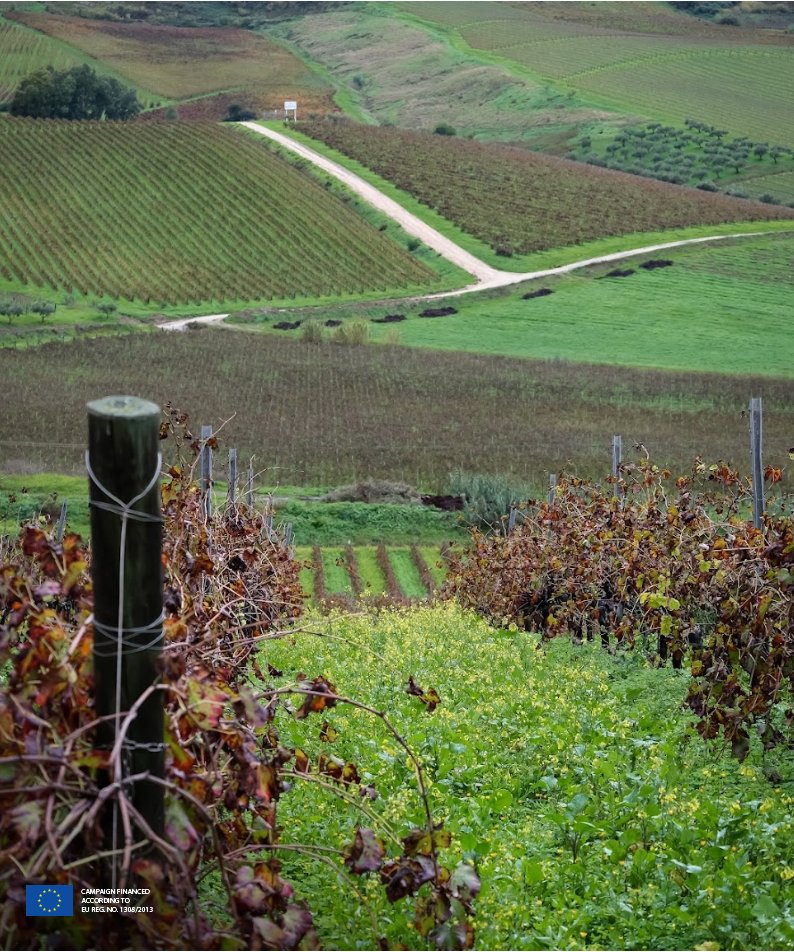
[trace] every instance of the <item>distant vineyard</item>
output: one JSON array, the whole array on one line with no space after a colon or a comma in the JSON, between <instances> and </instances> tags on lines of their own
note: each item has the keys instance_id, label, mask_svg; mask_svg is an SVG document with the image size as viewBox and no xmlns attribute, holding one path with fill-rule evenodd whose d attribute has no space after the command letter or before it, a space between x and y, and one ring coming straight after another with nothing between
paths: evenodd
<instances>
[{"instance_id":1,"label":"distant vineyard","mask_svg":"<svg viewBox=\"0 0 794 952\"><path fill-rule=\"evenodd\" d=\"M319 185L234 129L208 124L61 123L6 119L0 121L0 190L6 203L0 229L0 276L4 279L83 293L167 303L231 299L265 299L403 288L427 281L428 270Z\"/></svg>"},{"instance_id":2,"label":"distant vineyard","mask_svg":"<svg viewBox=\"0 0 794 952\"><path fill-rule=\"evenodd\" d=\"M794 211L648 180L505 146L487 144L443 136L336 122L310 122L301 124L302 130L374 170L469 233L487 242L499 254L510 255L575 244L600 237L701 224L794 217Z\"/></svg>"},{"instance_id":3,"label":"distant vineyard","mask_svg":"<svg viewBox=\"0 0 794 952\"><path fill-rule=\"evenodd\" d=\"M224 439L246 459L254 454L266 485L339 485L366 477L395 479L442 492L451 472L515 474L539 487L547 484L549 472L563 469L600 478L609 468L611 434L623 433L627 456L635 453L634 443L645 443L655 462L683 471L697 454L741 465L748 457L747 424L740 414L753 392L764 392L765 464L785 467L794 421L791 381L681 372L671 373L374 345L312 344L295 339L210 328L188 334L138 334L18 350L0 349L0 471L26 473L34 469L83 473L83 407L98 393L139 393L163 405L170 400L195 419L217 424L225 420ZM696 347L707 347L709 338L693 337Z\"/></svg>"},{"instance_id":4,"label":"distant vineyard","mask_svg":"<svg viewBox=\"0 0 794 952\"><path fill-rule=\"evenodd\" d=\"M0 102L10 100L20 80L35 70L50 65L58 69L68 68L80 64L83 60L75 53L71 53L61 44L12 22L0 18Z\"/></svg>"},{"instance_id":5,"label":"distant vineyard","mask_svg":"<svg viewBox=\"0 0 794 952\"><path fill-rule=\"evenodd\" d=\"M519 6L493 2L453 5L442 3L405 3L406 11L456 30L473 49L493 51L522 65L537 75L562 81L582 95L597 93L599 100L632 113L679 123L690 116L715 124L736 136L794 146L794 117L789 105L794 94L794 60L791 55L792 36L784 29L756 29L748 22L741 27L705 22L661 4L599 2L595 4L544 2Z\"/></svg>"},{"instance_id":6,"label":"distant vineyard","mask_svg":"<svg viewBox=\"0 0 794 952\"><path fill-rule=\"evenodd\" d=\"M262 36L243 29L175 27L135 22L122 22L17 11L14 18L42 32L71 44L112 67L137 84L169 98L181 99L229 89L273 90L271 108L282 105L285 88L291 90L290 98L299 98L304 106L321 112L331 107L330 89L295 56Z\"/></svg>"}]
</instances>

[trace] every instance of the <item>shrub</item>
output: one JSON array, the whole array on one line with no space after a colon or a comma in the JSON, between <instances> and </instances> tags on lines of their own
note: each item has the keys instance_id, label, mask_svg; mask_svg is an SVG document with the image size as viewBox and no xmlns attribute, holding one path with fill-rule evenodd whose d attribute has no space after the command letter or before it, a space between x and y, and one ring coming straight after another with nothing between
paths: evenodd
<instances>
[{"instance_id":1,"label":"shrub","mask_svg":"<svg viewBox=\"0 0 794 952\"><path fill-rule=\"evenodd\" d=\"M367 344L369 340L369 327L367 323L363 321L356 321L346 324L342 324L334 331L332 339L334 343L348 345L358 346Z\"/></svg>"},{"instance_id":2,"label":"shrub","mask_svg":"<svg viewBox=\"0 0 794 952\"><path fill-rule=\"evenodd\" d=\"M447 136L453 136L457 135L456 129L452 126L446 123L439 123L433 130L435 134Z\"/></svg>"},{"instance_id":3,"label":"shrub","mask_svg":"<svg viewBox=\"0 0 794 952\"><path fill-rule=\"evenodd\" d=\"M322 327L317 321L310 321L303 325L303 329L301 333L301 340L307 343L314 344L323 342L324 336Z\"/></svg>"},{"instance_id":4,"label":"shrub","mask_svg":"<svg viewBox=\"0 0 794 952\"><path fill-rule=\"evenodd\" d=\"M447 483L446 492L450 495L464 498L464 517L469 524L485 531L493 530L498 532L503 526L503 521L509 514L511 509L527 498L528 490L511 482L503 476L455 472L450 475Z\"/></svg>"},{"instance_id":5,"label":"shrub","mask_svg":"<svg viewBox=\"0 0 794 952\"><path fill-rule=\"evenodd\" d=\"M244 107L237 103L229 104L227 112L223 120L225 122L238 122L254 120L257 118L257 113Z\"/></svg>"}]
</instances>

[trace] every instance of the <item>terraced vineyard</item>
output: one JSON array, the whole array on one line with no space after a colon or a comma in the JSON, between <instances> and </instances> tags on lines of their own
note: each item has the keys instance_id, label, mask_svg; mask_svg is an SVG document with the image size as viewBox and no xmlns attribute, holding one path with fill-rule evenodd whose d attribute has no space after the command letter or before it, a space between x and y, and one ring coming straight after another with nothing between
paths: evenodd
<instances>
[{"instance_id":1,"label":"terraced vineyard","mask_svg":"<svg viewBox=\"0 0 794 952\"><path fill-rule=\"evenodd\" d=\"M382 545L376 546L319 547L299 546L296 550L296 557L304 566L301 571L302 588L317 604L329 598L362 596L366 598L385 598L397 602L426 599L439 590L446 575L444 546L420 545L406 546Z\"/></svg>"},{"instance_id":2,"label":"terraced vineyard","mask_svg":"<svg viewBox=\"0 0 794 952\"><path fill-rule=\"evenodd\" d=\"M167 303L284 298L419 287L431 277L428 269L311 179L235 129L210 124L41 122L7 118L0 120L0 186L6 212L0 225L0 275L5 281L61 289L68 292Z\"/></svg>"},{"instance_id":3,"label":"terraced vineyard","mask_svg":"<svg viewBox=\"0 0 794 952\"><path fill-rule=\"evenodd\" d=\"M285 98L297 98L311 111L324 112L332 107L330 88L296 57L261 35L237 28L204 28L163 26L137 22L124 22L27 12L12 14L18 21L68 43L114 68L130 80L163 96L177 100L231 90L253 94L261 104L263 95L269 108L281 107Z\"/></svg>"},{"instance_id":4,"label":"terraced vineyard","mask_svg":"<svg viewBox=\"0 0 794 952\"><path fill-rule=\"evenodd\" d=\"M691 225L794 217L794 211L659 182L649 182L638 177L526 152L521 149L456 139L450 137L342 122L301 122L302 131L357 160L434 209L468 233L488 243L499 254L507 256L575 244L600 237Z\"/></svg>"},{"instance_id":5,"label":"terraced vineyard","mask_svg":"<svg viewBox=\"0 0 794 952\"><path fill-rule=\"evenodd\" d=\"M80 65L83 60L76 52L72 52L64 45L56 42L43 35L0 17L0 102L11 100L18 82L34 70L50 65L57 69L67 69L73 66Z\"/></svg>"}]
</instances>

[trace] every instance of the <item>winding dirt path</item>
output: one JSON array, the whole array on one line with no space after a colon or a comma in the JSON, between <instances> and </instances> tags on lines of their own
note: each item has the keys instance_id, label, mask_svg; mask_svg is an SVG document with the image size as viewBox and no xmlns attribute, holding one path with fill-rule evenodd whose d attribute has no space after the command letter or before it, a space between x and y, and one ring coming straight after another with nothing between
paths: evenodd
<instances>
[{"instance_id":1,"label":"winding dirt path","mask_svg":"<svg viewBox=\"0 0 794 952\"><path fill-rule=\"evenodd\" d=\"M685 239L645 246L576 261L559 267L529 272L511 272L495 269L467 251L407 210L358 175L301 143L254 121L247 121L239 124L274 141L332 175L374 207L396 221L406 233L417 238L444 258L469 273L476 282L461 289L419 296L416 300L426 300L454 297L478 291L501 288L528 281L567 273L596 264L623 260L631 257L683 246L767 234L763 232L745 232ZM163 330L185 330L190 323L208 324L222 322L229 314L215 314L167 322L159 325Z\"/></svg>"}]
</instances>

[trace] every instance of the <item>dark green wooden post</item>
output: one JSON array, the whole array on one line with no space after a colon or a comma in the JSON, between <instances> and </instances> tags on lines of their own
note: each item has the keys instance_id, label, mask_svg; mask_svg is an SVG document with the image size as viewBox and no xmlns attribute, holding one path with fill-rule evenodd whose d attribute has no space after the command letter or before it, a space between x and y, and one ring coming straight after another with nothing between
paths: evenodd
<instances>
[{"instance_id":1,"label":"dark green wooden post","mask_svg":"<svg viewBox=\"0 0 794 952\"><path fill-rule=\"evenodd\" d=\"M105 722L98 728L97 743L100 748L112 748L124 715L147 688L158 681L157 663L162 650L162 621L163 591L161 557L162 541L159 440L160 408L153 403L133 397L113 396L88 403L88 457L91 511L92 571L95 605L94 651L96 712L99 717L122 711L122 717ZM146 772L162 778L164 774L164 709L162 692L156 691L144 702L128 730L122 758L125 776ZM162 836L164 824L163 786L149 781L138 781L131 792L132 803L155 832ZM108 846L118 849L124 841L118 818L109 825ZM119 652L118 627L123 629L123 644Z\"/></svg>"}]
</instances>

